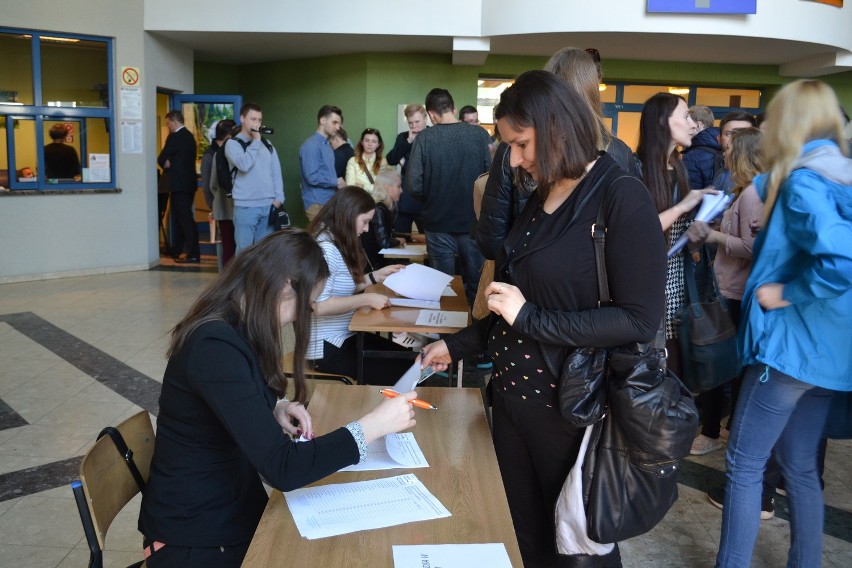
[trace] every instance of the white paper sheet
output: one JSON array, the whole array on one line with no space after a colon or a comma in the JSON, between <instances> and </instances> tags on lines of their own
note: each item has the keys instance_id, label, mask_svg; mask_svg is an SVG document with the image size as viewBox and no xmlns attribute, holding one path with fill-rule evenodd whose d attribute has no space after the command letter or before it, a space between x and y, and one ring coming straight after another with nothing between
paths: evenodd
<instances>
[{"instance_id":1,"label":"white paper sheet","mask_svg":"<svg viewBox=\"0 0 852 568\"><path fill-rule=\"evenodd\" d=\"M427 309L440 309L440 301L428 300L423 300L408 298L389 298L389 302L391 306L405 307Z\"/></svg>"},{"instance_id":2,"label":"white paper sheet","mask_svg":"<svg viewBox=\"0 0 852 568\"><path fill-rule=\"evenodd\" d=\"M717 194L705 194L695 218L697 220L708 222L713 220L723 213L733 199L733 195L728 193L721 193ZM674 244L667 253L667 257L671 258L675 254L687 244L688 238L685 233Z\"/></svg>"},{"instance_id":3,"label":"white paper sheet","mask_svg":"<svg viewBox=\"0 0 852 568\"><path fill-rule=\"evenodd\" d=\"M427 366L426 368L421 370L419 358L412 365L394 385L391 389L400 393L405 393L414 390L416 386L435 373L431 366Z\"/></svg>"},{"instance_id":4,"label":"white paper sheet","mask_svg":"<svg viewBox=\"0 0 852 568\"><path fill-rule=\"evenodd\" d=\"M396 434L389 434L370 443L367 447L367 458L359 463L342 469L339 471L369 471L408 468L421 468L430 467L412 432Z\"/></svg>"},{"instance_id":5,"label":"white paper sheet","mask_svg":"<svg viewBox=\"0 0 852 568\"><path fill-rule=\"evenodd\" d=\"M458 295L449 285L445 287L445 288L441 294L441 296L450 297L454 297Z\"/></svg>"},{"instance_id":6,"label":"white paper sheet","mask_svg":"<svg viewBox=\"0 0 852 568\"><path fill-rule=\"evenodd\" d=\"M385 248L379 251L379 255L404 256L426 256L427 252L425 244L410 244L403 247Z\"/></svg>"},{"instance_id":7,"label":"white paper sheet","mask_svg":"<svg viewBox=\"0 0 852 568\"><path fill-rule=\"evenodd\" d=\"M394 568L469 568L475 566L494 568L512 568L510 559L503 543L490 543L486 544L403 545L393 545Z\"/></svg>"},{"instance_id":8,"label":"white paper sheet","mask_svg":"<svg viewBox=\"0 0 852 568\"><path fill-rule=\"evenodd\" d=\"M464 312L454 312L435 310L421 310L415 322L415 325L438 327L455 327L462 328L467 326L468 313Z\"/></svg>"},{"instance_id":9,"label":"white paper sheet","mask_svg":"<svg viewBox=\"0 0 852 568\"><path fill-rule=\"evenodd\" d=\"M448 517L452 514L433 496L413 473L399 476L367 481L302 488L283 494L302 538L314 539L420 521Z\"/></svg>"},{"instance_id":10,"label":"white paper sheet","mask_svg":"<svg viewBox=\"0 0 852 568\"><path fill-rule=\"evenodd\" d=\"M384 282L385 286L404 297L423 300L439 301L444 290L452 279L452 276L420 264L410 264L403 269L387 277Z\"/></svg>"}]
</instances>

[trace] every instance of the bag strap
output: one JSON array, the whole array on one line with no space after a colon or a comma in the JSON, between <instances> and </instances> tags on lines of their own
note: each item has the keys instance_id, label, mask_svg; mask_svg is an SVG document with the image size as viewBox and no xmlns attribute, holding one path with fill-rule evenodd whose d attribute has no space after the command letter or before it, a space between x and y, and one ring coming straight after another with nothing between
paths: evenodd
<instances>
[{"instance_id":1,"label":"bag strap","mask_svg":"<svg viewBox=\"0 0 852 568\"><path fill-rule=\"evenodd\" d=\"M144 492L146 487L146 483L133 459L134 453L127 445L122 435L118 429L114 427L106 427L98 434L97 440L106 435L110 437L114 444L117 450L124 460L140 491Z\"/></svg>"},{"instance_id":2,"label":"bag strap","mask_svg":"<svg viewBox=\"0 0 852 568\"><path fill-rule=\"evenodd\" d=\"M373 178L369 171L369 169L364 169L365 173L370 183L373 184L375 183Z\"/></svg>"}]
</instances>

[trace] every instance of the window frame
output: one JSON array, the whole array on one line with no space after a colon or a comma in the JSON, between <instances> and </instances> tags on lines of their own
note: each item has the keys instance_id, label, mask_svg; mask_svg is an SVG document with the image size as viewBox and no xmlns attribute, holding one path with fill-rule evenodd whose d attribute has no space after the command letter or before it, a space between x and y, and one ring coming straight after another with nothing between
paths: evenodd
<instances>
[{"instance_id":1,"label":"window frame","mask_svg":"<svg viewBox=\"0 0 852 568\"><path fill-rule=\"evenodd\" d=\"M9 174L9 183L7 189L14 191L29 190L45 191L107 189L116 187L116 133L115 124L116 90L114 80L114 58L113 39L107 37L49 31L27 30L0 26L0 33L12 35L30 35L30 41L33 76L33 105L11 104L0 102L0 120L6 120L7 159ZM105 43L107 51L107 83L109 91L109 107L57 107L44 104L42 91L41 60L41 36L57 37ZM105 182L86 182L80 181L57 183L48 183L45 177L44 150L45 139L44 132L44 122L70 120L80 120L82 124L87 124L87 119L104 119L109 130L110 180ZM18 169L14 139L14 127L9 128L9 124L14 125L14 120L35 120L36 149L38 177L37 182L18 182L16 173ZM88 167L82 150L86 149L86 140L82 138L81 128L81 167Z\"/></svg>"}]
</instances>

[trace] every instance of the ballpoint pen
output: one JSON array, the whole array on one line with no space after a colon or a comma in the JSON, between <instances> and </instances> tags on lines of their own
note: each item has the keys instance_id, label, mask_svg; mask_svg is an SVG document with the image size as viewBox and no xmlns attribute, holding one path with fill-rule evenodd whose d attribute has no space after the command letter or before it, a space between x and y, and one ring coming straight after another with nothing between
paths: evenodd
<instances>
[{"instance_id":1,"label":"ballpoint pen","mask_svg":"<svg viewBox=\"0 0 852 568\"><path fill-rule=\"evenodd\" d=\"M411 404L419 408L426 409L430 409L437 410L437 408L429 403L418 399L413 400L409 401ZM384 396L388 398L394 398L401 394L389 389L380 389L379 392Z\"/></svg>"}]
</instances>

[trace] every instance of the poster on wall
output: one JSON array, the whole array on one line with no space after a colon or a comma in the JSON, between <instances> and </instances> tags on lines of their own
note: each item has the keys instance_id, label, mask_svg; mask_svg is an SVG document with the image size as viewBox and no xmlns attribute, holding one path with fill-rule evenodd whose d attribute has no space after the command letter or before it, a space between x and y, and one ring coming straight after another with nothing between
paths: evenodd
<instances>
[{"instance_id":1,"label":"poster on wall","mask_svg":"<svg viewBox=\"0 0 852 568\"><path fill-rule=\"evenodd\" d=\"M756 0L647 0L647 13L690 13L713 14L756 14Z\"/></svg>"}]
</instances>

